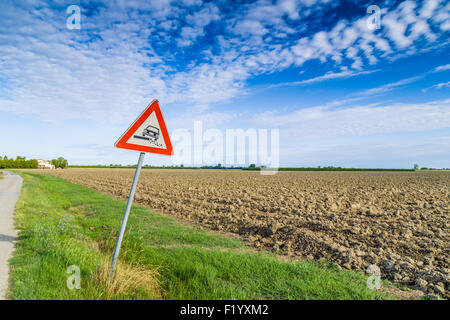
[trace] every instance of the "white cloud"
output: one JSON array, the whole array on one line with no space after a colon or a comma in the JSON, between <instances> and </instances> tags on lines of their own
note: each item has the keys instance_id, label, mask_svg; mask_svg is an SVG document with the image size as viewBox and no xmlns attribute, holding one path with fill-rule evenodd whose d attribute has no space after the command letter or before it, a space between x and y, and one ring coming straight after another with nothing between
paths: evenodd
<instances>
[{"instance_id":1,"label":"white cloud","mask_svg":"<svg viewBox=\"0 0 450 320\"><path fill-rule=\"evenodd\" d=\"M365 90L361 92L354 94L364 96L378 94L386 92L394 89L395 88L414 82L423 78L426 75L421 75L417 76L411 77L394 82L383 85L378 87Z\"/></svg>"},{"instance_id":2,"label":"white cloud","mask_svg":"<svg viewBox=\"0 0 450 320\"><path fill-rule=\"evenodd\" d=\"M446 87L450 87L450 81L448 81L448 82L436 84L434 87L438 88L438 89Z\"/></svg>"},{"instance_id":3,"label":"white cloud","mask_svg":"<svg viewBox=\"0 0 450 320\"><path fill-rule=\"evenodd\" d=\"M210 4L204 7L199 11L196 12L192 15L188 15L186 19L187 22L191 24L196 26L203 27L207 25L213 21L221 19L220 18L219 10L216 5Z\"/></svg>"},{"instance_id":4,"label":"white cloud","mask_svg":"<svg viewBox=\"0 0 450 320\"><path fill-rule=\"evenodd\" d=\"M443 71L450 70L450 64L445 64L447 65L443 65L436 67L435 70L434 68L432 72L439 72Z\"/></svg>"},{"instance_id":5,"label":"white cloud","mask_svg":"<svg viewBox=\"0 0 450 320\"><path fill-rule=\"evenodd\" d=\"M233 30L236 34L243 35L255 35L259 36L267 34L269 31L263 26L261 22L252 20L242 20L244 21L239 21L236 25Z\"/></svg>"},{"instance_id":6,"label":"white cloud","mask_svg":"<svg viewBox=\"0 0 450 320\"><path fill-rule=\"evenodd\" d=\"M411 83L419 80L424 78L429 75L438 72L442 72L450 69L450 64L446 64L448 65L443 65L436 67L431 70L419 75L407 78L394 82L390 83L374 88L368 89L354 94L360 96L366 96L383 93L394 89ZM445 87L445 84L440 84L438 88ZM427 90L429 89L425 89L425 91Z\"/></svg>"},{"instance_id":7,"label":"white cloud","mask_svg":"<svg viewBox=\"0 0 450 320\"><path fill-rule=\"evenodd\" d=\"M342 63L342 56L353 61L352 67L359 70L364 64L363 58L370 64L375 64L378 60L375 54L392 59L405 52L412 54L418 51L424 50L423 45L416 47L414 43L424 38L427 42L435 42L439 36L432 31L430 21L426 19L428 13L437 10L445 10L443 6L438 7L424 4L420 7L412 1L403 1L394 9L383 9L382 20L381 24L382 28L378 33L368 29L366 25L367 16L350 23L344 20L339 21L329 32L321 31L310 37L301 39L291 48L297 65L301 65L306 61L313 59L318 59L323 62L328 61L330 58L338 63ZM394 46L398 50L393 50Z\"/></svg>"},{"instance_id":8,"label":"white cloud","mask_svg":"<svg viewBox=\"0 0 450 320\"><path fill-rule=\"evenodd\" d=\"M428 91L428 90L436 88L437 89L445 88L449 88L450 86L450 81L442 83L439 83L434 85L428 88L421 90L424 92Z\"/></svg>"},{"instance_id":9,"label":"white cloud","mask_svg":"<svg viewBox=\"0 0 450 320\"><path fill-rule=\"evenodd\" d=\"M436 23L440 24L440 29L445 32L450 30L450 3L447 3L447 5L440 8L432 18L432 20Z\"/></svg>"},{"instance_id":10,"label":"white cloud","mask_svg":"<svg viewBox=\"0 0 450 320\"><path fill-rule=\"evenodd\" d=\"M374 64L381 58L391 58L406 52L397 49L407 43L407 52L413 52L436 42L438 35L430 28L431 20L438 24L434 29L446 23L445 18L441 13L447 8L441 3L416 6L407 1L388 11L383 19L387 19L386 28L377 33L367 29L364 17L351 22L342 20L329 30L320 30L309 36L305 36L306 31L300 27L295 30L288 26L285 18L300 20L306 16L319 11L327 1L260 1L243 6L242 13L225 17L214 3L199 8L200 1L189 1L190 10L183 8L179 2L163 1L128 1L108 2L93 15L83 17L81 31L65 30L65 15L56 10L49 10L42 2L39 10L24 6L8 5L0 14L3 31L0 35L1 77L7 81L0 92L0 109L19 114L31 114L42 119L57 121L73 118L93 119L99 118L105 121L128 121L129 110L139 109L156 95L163 104L184 103L205 111L211 104L223 102L246 92L245 81L255 75L283 70L293 65L301 66L306 61L317 59L323 62L332 62L336 67L351 66L352 70L328 74L308 81L321 81L367 73L363 69L366 64ZM189 61L186 66L178 67L176 54L167 48L169 44L190 45L199 39L208 23L222 20L226 31L216 37L216 43L203 48L198 60ZM281 42L276 36L292 34L304 35L298 40ZM183 14L187 15L186 23L183 27L177 22ZM390 28L389 24L401 24L400 29ZM176 29L180 37L172 37ZM410 34L406 35L407 28L413 29ZM160 39L156 44L151 39ZM164 49L156 49L164 45Z\"/></svg>"},{"instance_id":11,"label":"white cloud","mask_svg":"<svg viewBox=\"0 0 450 320\"><path fill-rule=\"evenodd\" d=\"M324 81L328 80L355 77L360 75L364 75L373 73L379 71L379 70L360 71L344 70L345 71L337 72L331 72L333 71L328 72L324 75L304 80L299 81L287 82L276 84L271 85L270 87L290 86L294 86L310 84Z\"/></svg>"},{"instance_id":12,"label":"white cloud","mask_svg":"<svg viewBox=\"0 0 450 320\"><path fill-rule=\"evenodd\" d=\"M207 6L191 15L186 16L186 20L189 24L189 26L183 27L181 31L181 38L177 41L180 46L188 46L192 44L199 37L205 35L204 28L212 22L220 19L219 9L214 5L207 5Z\"/></svg>"},{"instance_id":13,"label":"white cloud","mask_svg":"<svg viewBox=\"0 0 450 320\"><path fill-rule=\"evenodd\" d=\"M292 0L279 0L277 5L278 5L279 8L288 15L290 19L294 19L294 20L299 18L299 10L298 5L299 5L298 1Z\"/></svg>"},{"instance_id":14,"label":"white cloud","mask_svg":"<svg viewBox=\"0 0 450 320\"><path fill-rule=\"evenodd\" d=\"M450 99L419 104L400 104L384 105L376 107L358 106L347 108L312 107L298 110L292 113L284 115L278 115L272 112L268 112L254 117L253 121L259 126L282 127L285 136L293 135L298 138L300 132L302 139L315 139L345 136L359 136L375 134L386 134L404 132L414 132L446 128L450 128Z\"/></svg>"}]
</instances>

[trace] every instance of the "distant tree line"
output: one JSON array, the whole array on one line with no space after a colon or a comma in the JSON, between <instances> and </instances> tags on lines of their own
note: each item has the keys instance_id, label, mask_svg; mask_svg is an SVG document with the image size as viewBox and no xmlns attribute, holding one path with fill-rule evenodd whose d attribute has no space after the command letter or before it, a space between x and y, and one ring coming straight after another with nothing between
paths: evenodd
<instances>
[{"instance_id":1,"label":"distant tree line","mask_svg":"<svg viewBox=\"0 0 450 320\"><path fill-rule=\"evenodd\" d=\"M38 161L35 159L28 160L24 157L17 156L16 158L8 158L7 156L1 157L0 155L0 169L12 169L29 168L33 169L38 168ZM68 166L68 161L62 157L49 161L57 168L64 168Z\"/></svg>"},{"instance_id":2,"label":"distant tree line","mask_svg":"<svg viewBox=\"0 0 450 320\"><path fill-rule=\"evenodd\" d=\"M20 168L37 168L38 166L38 161L34 159L30 160L26 160L26 158L24 157L17 156L16 159L11 158L9 160L7 156L2 157L4 158L0 157L0 169L4 169L15 168L13 169Z\"/></svg>"},{"instance_id":3,"label":"distant tree line","mask_svg":"<svg viewBox=\"0 0 450 320\"><path fill-rule=\"evenodd\" d=\"M410 169L380 168L349 168L329 166L319 166L315 167L282 167L278 168L278 171L414 171L414 169ZM243 170L262 170L260 169L265 167L264 166L258 167L252 164L248 167L244 168L241 169Z\"/></svg>"},{"instance_id":4,"label":"distant tree line","mask_svg":"<svg viewBox=\"0 0 450 320\"><path fill-rule=\"evenodd\" d=\"M281 167L277 169L280 171L414 171L414 169L406 169L384 168L349 168L329 166L319 166L315 167ZM258 166L255 164L251 164L247 167L241 166L231 166L227 167L220 164L206 166L196 167L184 166L183 164L179 165L165 166L152 166L147 164L143 166L143 169L215 169L238 170L243 170L258 171L267 166L262 165ZM103 165L99 164L97 165L72 165L69 167L76 168L135 168L137 165L125 165L117 164Z\"/></svg>"},{"instance_id":5,"label":"distant tree line","mask_svg":"<svg viewBox=\"0 0 450 320\"><path fill-rule=\"evenodd\" d=\"M443 168L439 169L435 168L430 168L423 166L419 168L419 165L418 164L414 164L414 171L425 170L450 170L450 168Z\"/></svg>"}]
</instances>

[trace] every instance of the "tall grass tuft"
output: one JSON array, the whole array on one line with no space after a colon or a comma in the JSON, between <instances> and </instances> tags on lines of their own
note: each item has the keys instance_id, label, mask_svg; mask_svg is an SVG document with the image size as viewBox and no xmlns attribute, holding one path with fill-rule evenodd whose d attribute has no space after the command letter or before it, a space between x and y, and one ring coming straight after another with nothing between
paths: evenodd
<instances>
[{"instance_id":1,"label":"tall grass tuft","mask_svg":"<svg viewBox=\"0 0 450 320\"><path fill-rule=\"evenodd\" d=\"M109 278L110 260L103 260L98 269L90 275L92 283L99 285L105 289L102 293L103 296L97 298L102 299L122 299L137 298L141 296L151 297L153 299L162 299L163 295L158 278L159 276L158 268L149 269L137 264L128 264L120 260L117 265L113 276Z\"/></svg>"}]
</instances>

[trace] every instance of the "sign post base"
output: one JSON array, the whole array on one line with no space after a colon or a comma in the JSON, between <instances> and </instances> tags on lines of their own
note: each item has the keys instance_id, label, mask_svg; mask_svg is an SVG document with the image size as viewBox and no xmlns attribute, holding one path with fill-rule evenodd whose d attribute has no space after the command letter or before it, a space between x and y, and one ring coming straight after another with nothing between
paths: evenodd
<instances>
[{"instance_id":1,"label":"sign post base","mask_svg":"<svg viewBox=\"0 0 450 320\"><path fill-rule=\"evenodd\" d=\"M126 227L127 222L131 208L140 173L142 166L145 154L144 152L141 152L139 158L135 173L130 192L126 207L121 226L114 253L113 257L110 271L109 275L110 279L113 276L116 263L118 258L122 240Z\"/></svg>"}]
</instances>

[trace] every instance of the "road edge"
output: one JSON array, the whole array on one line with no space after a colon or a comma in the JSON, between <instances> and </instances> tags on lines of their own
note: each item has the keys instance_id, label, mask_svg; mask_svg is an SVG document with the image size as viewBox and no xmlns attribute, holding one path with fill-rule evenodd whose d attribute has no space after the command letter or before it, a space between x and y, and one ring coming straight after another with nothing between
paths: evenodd
<instances>
[{"instance_id":1,"label":"road edge","mask_svg":"<svg viewBox=\"0 0 450 320\"><path fill-rule=\"evenodd\" d=\"M11 270L9 261L13 256L15 248L15 244L17 240L18 232L15 227L15 207L20 196L23 184L23 178L19 175L15 173L7 171L3 171L3 178L0 182L0 184L6 186L0 186L0 203L2 204L0 208L0 300L9 300L10 280L10 272Z\"/></svg>"}]
</instances>

